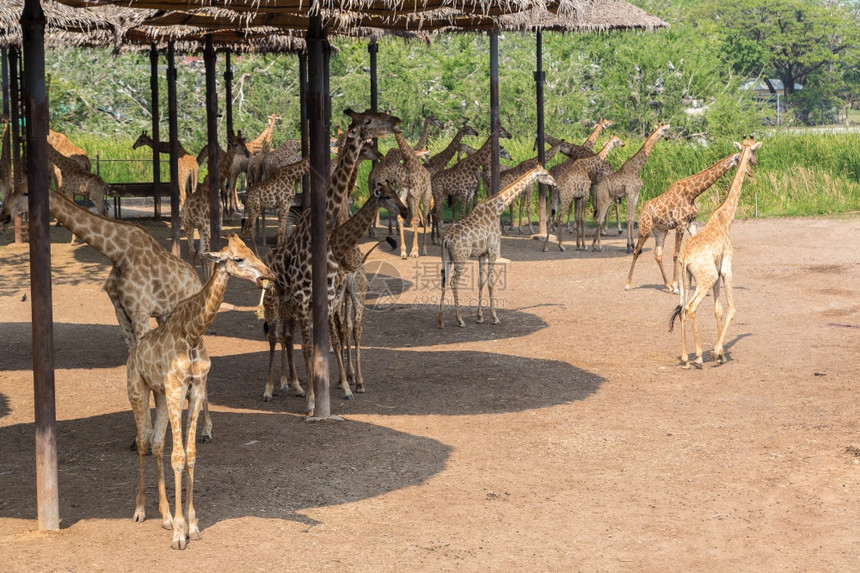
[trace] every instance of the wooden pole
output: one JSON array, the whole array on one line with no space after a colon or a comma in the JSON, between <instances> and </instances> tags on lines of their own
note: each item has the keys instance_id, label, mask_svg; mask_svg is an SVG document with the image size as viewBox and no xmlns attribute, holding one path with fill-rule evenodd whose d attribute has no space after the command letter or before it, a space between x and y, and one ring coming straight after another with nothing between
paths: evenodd
<instances>
[{"instance_id":1,"label":"wooden pole","mask_svg":"<svg viewBox=\"0 0 860 573\"><path fill-rule=\"evenodd\" d=\"M329 138L326 130L325 53L326 36L320 15L312 15L307 35L308 57L308 78L307 109L308 113L311 186L310 200L312 244L313 328L313 379L315 398L315 418L330 418L329 373L329 342L327 287L327 236L325 212L326 208L326 186L328 178Z\"/></svg>"},{"instance_id":2,"label":"wooden pole","mask_svg":"<svg viewBox=\"0 0 860 573\"><path fill-rule=\"evenodd\" d=\"M11 46L8 53L8 61L10 85L10 122L12 150L13 176L13 186L15 180L20 177L23 171L21 148L20 113L21 105L20 91L19 52L17 47ZM23 216L19 215L14 218L15 243L23 243Z\"/></svg>"},{"instance_id":3,"label":"wooden pole","mask_svg":"<svg viewBox=\"0 0 860 573\"><path fill-rule=\"evenodd\" d=\"M205 42L204 57L206 92L205 96L206 106L208 143L209 147L208 168L210 188L210 247L212 251L220 251L220 244L221 226L219 188L220 184L218 174L219 167L217 122L218 108L216 85L216 53L213 46L211 35L207 35Z\"/></svg>"},{"instance_id":4,"label":"wooden pole","mask_svg":"<svg viewBox=\"0 0 860 573\"><path fill-rule=\"evenodd\" d=\"M161 220L161 202L160 185L161 181L160 164L160 153L158 148L160 144L160 133L159 126L160 118L158 70L158 52L155 43L152 43L149 51L151 78L150 76L151 99L152 138L155 143L152 150L153 164L153 182L154 214L156 222Z\"/></svg>"},{"instance_id":5,"label":"wooden pole","mask_svg":"<svg viewBox=\"0 0 860 573\"><path fill-rule=\"evenodd\" d=\"M28 150L27 164L28 175L31 295L33 348L34 400L35 412L37 501L39 530L59 530L59 516L54 365L50 236L47 143L49 110L45 81L44 31L46 19L38 0L25 0L21 21L24 57L26 64L24 87L26 106Z\"/></svg>"},{"instance_id":6,"label":"wooden pole","mask_svg":"<svg viewBox=\"0 0 860 573\"><path fill-rule=\"evenodd\" d=\"M545 166L546 161L545 152L545 135L544 94L545 74L543 70L542 59L542 29L536 30L536 71L534 75L536 87L537 122L537 143L538 157L541 164ZM547 232L546 208L547 200L547 185L540 183L539 188L539 234L544 237Z\"/></svg>"},{"instance_id":7,"label":"wooden pole","mask_svg":"<svg viewBox=\"0 0 860 573\"><path fill-rule=\"evenodd\" d=\"M308 80L308 58L307 53L299 53L300 102L300 121L301 153L303 158L308 157L310 153L309 140L308 110L307 100ZM305 174L302 178L302 208L307 210L310 206L310 174Z\"/></svg>"},{"instance_id":8,"label":"wooden pole","mask_svg":"<svg viewBox=\"0 0 860 573\"><path fill-rule=\"evenodd\" d=\"M234 125L233 121L232 92L232 85L233 75L231 63L231 53L228 49L225 54L225 70L224 74L225 88L226 123L227 133L233 133Z\"/></svg>"},{"instance_id":9,"label":"wooden pole","mask_svg":"<svg viewBox=\"0 0 860 573\"><path fill-rule=\"evenodd\" d=\"M498 77L499 73L498 66L498 44L499 32L498 28L494 28L489 32L490 42L490 105L491 127L491 156L492 154L490 184L491 188L488 192L488 196L498 193L499 189L499 149L499 88Z\"/></svg>"},{"instance_id":10,"label":"wooden pole","mask_svg":"<svg viewBox=\"0 0 860 573\"><path fill-rule=\"evenodd\" d=\"M375 39L371 39L368 45L368 49L370 62L370 107L373 112L378 112L378 77L377 58L379 47ZM373 148L378 151L378 138L373 138ZM375 160L371 163L375 166L377 162Z\"/></svg>"},{"instance_id":11,"label":"wooden pole","mask_svg":"<svg viewBox=\"0 0 860 573\"><path fill-rule=\"evenodd\" d=\"M169 40L167 51L167 86L168 108L168 121L170 148L170 178L171 184L170 188L171 210L171 236L172 240L171 251L176 257L181 257L180 224L180 185L178 172L179 144L178 134L177 79L175 64L175 47L174 40ZM188 193L194 193L196 189L190 189Z\"/></svg>"}]
</instances>

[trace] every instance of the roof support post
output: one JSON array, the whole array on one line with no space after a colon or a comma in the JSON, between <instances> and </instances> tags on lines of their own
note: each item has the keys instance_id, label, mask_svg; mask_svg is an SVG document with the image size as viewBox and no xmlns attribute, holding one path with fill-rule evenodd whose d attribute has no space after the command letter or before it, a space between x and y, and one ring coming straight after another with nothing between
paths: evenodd
<instances>
[{"instance_id":1,"label":"roof support post","mask_svg":"<svg viewBox=\"0 0 860 573\"><path fill-rule=\"evenodd\" d=\"M368 46L370 70L370 107L373 112L378 112L378 77L377 56L379 48L376 38L370 40ZM378 138L374 138L372 143L375 150L378 150ZM374 167L378 162L375 160L372 163Z\"/></svg>"},{"instance_id":2,"label":"roof support post","mask_svg":"<svg viewBox=\"0 0 860 573\"><path fill-rule=\"evenodd\" d=\"M152 138L155 143L152 148L153 166L153 182L154 212L155 220L161 221L161 202L160 185L161 181L160 162L160 154L159 150L160 138L159 123L160 119L158 69L158 52L155 43L152 43L149 51L151 78L150 76L151 99Z\"/></svg>"},{"instance_id":3,"label":"roof support post","mask_svg":"<svg viewBox=\"0 0 860 573\"><path fill-rule=\"evenodd\" d=\"M300 106L300 124L301 154L303 158L308 157L310 153L309 146L309 136L308 113L307 97L308 83L308 54L302 51L299 55ZM307 210L310 206L310 174L305 174L302 178L302 208Z\"/></svg>"},{"instance_id":4,"label":"roof support post","mask_svg":"<svg viewBox=\"0 0 860 573\"><path fill-rule=\"evenodd\" d=\"M498 47L499 31L497 27L489 31L490 45L490 111L491 133L491 152L492 158L491 162L490 185L491 189L488 190L488 196L498 193L499 189L499 153L500 149L499 144L499 108L498 57Z\"/></svg>"},{"instance_id":5,"label":"roof support post","mask_svg":"<svg viewBox=\"0 0 860 573\"><path fill-rule=\"evenodd\" d=\"M207 120L208 148L209 152L208 161L208 168L210 188L210 248L214 251L220 250L220 244L221 226L219 189L220 183L218 174L219 170L219 151L217 127L218 106L216 84L216 54L212 41L211 35L207 35L205 40L204 57L206 92L205 96Z\"/></svg>"},{"instance_id":6,"label":"roof support post","mask_svg":"<svg viewBox=\"0 0 860 573\"><path fill-rule=\"evenodd\" d=\"M21 102L20 93L19 52L17 46L10 46L8 53L8 67L10 83L10 122L12 150L13 178L13 184L23 171L21 148L20 118ZM23 215L15 216L14 226L16 243L23 243Z\"/></svg>"},{"instance_id":7,"label":"roof support post","mask_svg":"<svg viewBox=\"0 0 860 573\"><path fill-rule=\"evenodd\" d=\"M544 94L545 74L543 70L542 59L542 29L536 29L536 71L534 75L536 87L537 122L537 149L539 161L546 168L545 139L545 123ZM540 182L539 187L539 234L543 237L547 232L546 208L547 198L547 186Z\"/></svg>"},{"instance_id":8,"label":"roof support post","mask_svg":"<svg viewBox=\"0 0 860 573\"><path fill-rule=\"evenodd\" d=\"M231 52L228 48L225 55L225 70L224 74L225 90L226 126L228 134L234 132L233 114L232 99L233 101L232 90L232 85L233 75L231 63Z\"/></svg>"},{"instance_id":9,"label":"roof support post","mask_svg":"<svg viewBox=\"0 0 860 573\"><path fill-rule=\"evenodd\" d=\"M310 16L310 24L307 35L308 57L308 76L307 109L308 115L311 186L310 198L312 246L313 328L313 353L312 378L315 396L315 418L330 418L329 371L329 343L327 284L327 234L325 213L326 209L326 187L329 174L329 138L326 129L327 94L325 90L326 80L326 34L322 24L322 17L318 14Z\"/></svg>"},{"instance_id":10,"label":"roof support post","mask_svg":"<svg viewBox=\"0 0 860 573\"><path fill-rule=\"evenodd\" d=\"M179 144L178 134L177 77L175 65L175 49L174 40L169 40L167 51L167 86L168 108L168 122L170 149L170 167L171 235L172 242L171 251L177 257L181 257L180 224L180 185L178 172ZM189 189L188 194L194 193L197 189Z\"/></svg>"},{"instance_id":11,"label":"roof support post","mask_svg":"<svg viewBox=\"0 0 860 573\"><path fill-rule=\"evenodd\" d=\"M54 365L51 268L47 142L49 109L45 81L45 63L44 34L46 19L38 0L25 0L21 20L24 58L26 62L24 89L26 104L28 151L27 163L28 171L31 295L33 346L33 356L38 522L40 530L59 530L59 516Z\"/></svg>"}]
</instances>

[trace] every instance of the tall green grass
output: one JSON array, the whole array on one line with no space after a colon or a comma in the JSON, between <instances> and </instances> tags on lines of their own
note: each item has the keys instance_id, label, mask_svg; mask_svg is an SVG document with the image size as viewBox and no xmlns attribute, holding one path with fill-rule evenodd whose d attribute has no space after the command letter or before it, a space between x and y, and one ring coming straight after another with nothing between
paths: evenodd
<instances>
[{"instance_id":1,"label":"tall green grass","mask_svg":"<svg viewBox=\"0 0 860 573\"><path fill-rule=\"evenodd\" d=\"M780 132L765 137L757 155L758 165L754 168L755 178L746 181L738 211L738 218L757 216L801 216L860 212L860 137L856 134L811 134ZM730 140L720 141L704 146L680 140L659 140L641 173L644 184L639 201L639 212L643 203L666 190L673 182L703 170L735 150ZM150 181L152 177L150 148L131 149L134 137L107 139L86 134L70 134L74 142L85 149L92 160L95 171L97 160L101 176L108 182ZM699 197L700 218L706 217L722 200L733 176L733 170L719 180L712 189ZM531 137L500 141L514 159L503 163L510 166L535 155ZM644 140L632 139L609 155L609 160L616 168L639 150ZM359 171L357 197L360 202L367 196L367 180L371 167L370 162L363 162ZM432 153L440 152L449 141L442 137L431 144ZM169 167L166 157L161 164L162 181L169 181ZM383 153L395 144L392 138L380 140L380 148ZM480 146L485 139L477 137L466 142L475 147ZM595 147L596 151L607 139L605 133ZM549 165L563 160L558 155ZM138 161L110 161L131 158Z\"/></svg>"}]
</instances>

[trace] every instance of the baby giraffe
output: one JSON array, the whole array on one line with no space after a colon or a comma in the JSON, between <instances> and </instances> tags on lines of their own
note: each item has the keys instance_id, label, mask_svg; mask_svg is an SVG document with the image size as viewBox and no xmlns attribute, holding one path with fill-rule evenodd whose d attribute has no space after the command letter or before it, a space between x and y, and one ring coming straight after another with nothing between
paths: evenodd
<instances>
[{"instance_id":1,"label":"baby giraffe","mask_svg":"<svg viewBox=\"0 0 860 573\"><path fill-rule=\"evenodd\" d=\"M477 256L479 273L478 289L477 322L483 323L481 303L484 280L484 264L486 260L489 307L494 325L500 323L496 313L494 299L494 264L500 253L501 233L500 218L505 209L521 194L536 182L556 186L555 179L539 164L507 187L479 204L463 219L454 223L447 231L442 242L442 264L441 279L442 291L439 308L438 323L439 328L443 328L443 313L446 282L449 276L454 299L456 320L461 328L465 326L459 307L458 281L467 260L472 256ZM453 263L453 273L449 272Z\"/></svg>"},{"instance_id":2,"label":"baby giraffe","mask_svg":"<svg viewBox=\"0 0 860 573\"><path fill-rule=\"evenodd\" d=\"M228 243L221 251L205 254L215 262L214 272L200 292L179 302L165 322L142 336L130 353L127 364L127 389L137 428L136 444L139 455L139 483L133 520L140 522L145 520L144 464L147 450L151 446L158 476L159 506L164 528L173 530L172 548L185 549L188 538L200 539L198 521L193 505L193 487L196 456L196 433L198 417L206 394L206 383L211 364L203 342L203 334L214 319L223 300L229 276L235 276L249 280L260 286L264 279L274 281L274 275L234 233L227 237ZM171 517L166 492L163 459L168 420L170 424L173 442L171 459L175 481L175 515ZM182 432L182 410L186 395L189 400L187 434L184 446ZM182 473L187 470L185 512L182 508ZM151 421L149 408L150 394L154 395L156 407L155 422Z\"/></svg>"}]
</instances>

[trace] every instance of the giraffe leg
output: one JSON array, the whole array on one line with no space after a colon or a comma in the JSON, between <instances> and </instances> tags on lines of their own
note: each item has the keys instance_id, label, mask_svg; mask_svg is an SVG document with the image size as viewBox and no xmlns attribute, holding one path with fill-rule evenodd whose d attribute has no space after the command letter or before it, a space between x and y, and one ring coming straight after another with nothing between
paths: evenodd
<instances>
[{"instance_id":1,"label":"giraffe leg","mask_svg":"<svg viewBox=\"0 0 860 573\"><path fill-rule=\"evenodd\" d=\"M182 478L186 468L186 453L183 441L182 422L182 406L187 394L188 387L181 377L173 373L169 373L165 382L166 401L172 436L172 443L171 463L174 474L174 489L175 501L173 523L173 536L172 545L173 549L184 549L187 545L187 525L183 511L182 496Z\"/></svg>"},{"instance_id":2,"label":"giraffe leg","mask_svg":"<svg viewBox=\"0 0 860 573\"><path fill-rule=\"evenodd\" d=\"M655 239L655 244L654 257L662 276L666 292L673 293L673 289L664 269L662 259L662 255L666 234L662 229L655 229L654 235Z\"/></svg>"},{"instance_id":3,"label":"giraffe leg","mask_svg":"<svg viewBox=\"0 0 860 573\"><path fill-rule=\"evenodd\" d=\"M629 253L633 251L634 247L634 218L636 210L636 206L638 201L638 193L636 196L627 198L627 252ZM616 215L618 218L618 206L616 202ZM620 221L619 223L619 235L621 234Z\"/></svg>"},{"instance_id":4,"label":"giraffe leg","mask_svg":"<svg viewBox=\"0 0 860 573\"><path fill-rule=\"evenodd\" d=\"M602 251L601 238L604 221L611 203L602 203L595 206L595 217L596 229L592 244L592 251Z\"/></svg>"},{"instance_id":5,"label":"giraffe leg","mask_svg":"<svg viewBox=\"0 0 860 573\"><path fill-rule=\"evenodd\" d=\"M117 276L115 266L111 271L105 283L104 288L111 302L114 306L117 319L122 331L129 352L135 344L135 331L132 322L123 305L119 293Z\"/></svg>"},{"instance_id":6,"label":"giraffe leg","mask_svg":"<svg viewBox=\"0 0 860 573\"><path fill-rule=\"evenodd\" d=\"M401 252L401 259L406 260L408 257L406 250L404 234L404 226L402 217L399 214L397 217L397 221L399 228L399 232Z\"/></svg>"},{"instance_id":7,"label":"giraffe leg","mask_svg":"<svg viewBox=\"0 0 860 573\"><path fill-rule=\"evenodd\" d=\"M413 244L410 253L410 258L419 258L419 240L418 223L419 216L418 209L418 205L414 205L416 210L412 218ZM425 247L425 255L426 253L426 245Z\"/></svg>"},{"instance_id":8,"label":"giraffe leg","mask_svg":"<svg viewBox=\"0 0 860 573\"><path fill-rule=\"evenodd\" d=\"M679 266L678 262L680 254L681 246L685 230L683 225L679 225L676 229L675 236L675 242L673 254L673 274L671 286L672 292L679 292L678 282Z\"/></svg>"},{"instance_id":9,"label":"giraffe leg","mask_svg":"<svg viewBox=\"0 0 860 573\"><path fill-rule=\"evenodd\" d=\"M735 315L736 310L733 293L733 278L731 268L731 256L724 258L721 265L722 280L725 287L727 304L728 309L724 323L719 331L719 337L712 354L715 361L720 364L725 363L726 359L725 350L723 345L731 322ZM717 296L715 289L715 301ZM718 320L718 328L720 327Z\"/></svg>"},{"instance_id":10,"label":"giraffe leg","mask_svg":"<svg viewBox=\"0 0 860 573\"><path fill-rule=\"evenodd\" d=\"M620 209L618 201L614 201L615 205L616 222L618 235L621 235L623 232L622 228L620 224L620 216L619 211ZM629 225L632 215L628 202L628 214L627 212L628 220ZM607 219L607 229L608 227L608 217Z\"/></svg>"},{"instance_id":11,"label":"giraffe leg","mask_svg":"<svg viewBox=\"0 0 860 573\"><path fill-rule=\"evenodd\" d=\"M209 410L209 406L206 386L204 384L202 391L202 410L204 422L202 431L200 434L199 443L208 443L212 442L212 428L213 426ZM206 376L208 376L208 366L212 364L209 359L208 353L202 343L196 350L198 360L202 361L207 365ZM191 403L189 400L189 408Z\"/></svg>"},{"instance_id":12,"label":"giraffe leg","mask_svg":"<svg viewBox=\"0 0 860 573\"><path fill-rule=\"evenodd\" d=\"M439 308L437 322L438 328L444 328L444 315L443 315L445 295L445 291L447 284L452 278L450 274L451 270L450 258L447 246L443 242L441 257L442 261L441 278L441 293L439 301Z\"/></svg>"},{"instance_id":13,"label":"giraffe leg","mask_svg":"<svg viewBox=\"0 0 860 573\"><path fill-rule=\"evenodd\" d=\"M282 372L281 379L281 388L286 388L287 382L284 372L285 359L289 370L290 378L289 384L294 390L297 397L305 397L305 392L300 385L297 374L293 353L295 322L292 318L282 320L283 327L281 347L282 351L281 358L281 368Z\"/></svg>"},{"instance_id":14,"label":"giraffe leg","mask_svg":"<svg viewBox=\"0 0 860 573\"><path fill-rule=\"evenodd\" d=\"M189 392L189 408L188 417L189 421L186 442L186 500L185 513L187 517L188 527L187 535L190 539L199 540L201 536L198 521L193 503L194 471L196 460L196 429L201 407L205 404L206 392L206 377L208 373L208 366L201 379L195 376L195 380L191 385Z\"/></svg>"},{"instance_id":15,"label":"giraffe leg","mask_svg":"<svg viewBox=\"0 0 860 573\"><path fill-rule=\"evenodd\" d=\"M576 198L574 201L574 220L576 240L576 250L586 250L584 223L585 217L585 198Z\"/></svg>"},{"instance_id":16,"label":"giraffe leg","mask_svg":"<svg viewBox=\"0 0 860 573\"><path fill-rule=\"evenodd\" d=\"M639 234L636 245L633 251L633 257L627 279L626 278L625 290L630 290L635 264L642 251L644 245L650 235L650 224L647 229L642 220L640 221Z\"/></svg>"},{"instance_id":17,"label":"giraffe leg","mask_svg":"<svg viewBox=\"0 0 860 573\"><path fill-rule=\"evenodd\" d=\"M271 401L273 397L274 381L274 375L275 353L278 342L276 333L274 327L267 332L267 336L269 344L269 359L267 379L263 394L263 401L267 402ZM285 381L283 374L283 360L282 363L282 385Z\"/></svg>"},{"instance_id":18,"label":"giraffe leg","mask_svg":"<svg viewBox=\"0 0 860 573\"><path fill-rule=\"evenodd\" d=\"M482 313L482 301L483 289L485 280L484 275L484 271L488 258L487 254L478 257L478 292L476 320L477 323L483 323L484 321Z\"/></svg>"},{"instance_id":19,"label":"giraffe leg","mask_svg":"<svg viewBox=\"0 0 860 573\"><path fill-rule=\"evenodd\" d=\"M696 281L696 291L688 307L687 311L690 321L694 344L695 356L696 356L694 364L701 369L703 362L702 349L696 316L697 309L706 296L711 287L715 281L715 272L702 272L701 267L699 270L693 269L692 274Z\"/></svg>"},{"instance_id":20,"label":"giraffe leg","mask_svg":"<svg viewBox=\"0 0 860 573\"><path fill-rule=\"evenodd\" d=\"M164 394L157 391L154 395L156 410L156 415L151 440L151 448L156 467L159 493L159 509L162 519L162 527L169 530L173 528L173 519L171 515L170 508L166 493L164 463L164 453L167 427L169 420L166 399Z\"/></svg>"},{"instance_id":21,"label":"giraffe leg","mask_svg":"<svg viewBox=\"0 0 860 573\"><path fill-rule=\"evenodd\" d=\"M141 376L136 370L136 365L130 363L127 368L127 390L129 399L134 415L137 430L136 439L136 447L139 457L139 472L138 489L136 499L136 508L133 516L134 522L141 522L145 520L145 458L148 450L152 432L149 408L150 391Z\"/></svg>"},{"instance_id":22,"label":"giraffe leg","mask_svg":"<svg viewBox=\"0 0 860 573\"><path fill-rule=\"evenodd\" d=\"M361 345L362 331L363 309L363 301L358 299L353 302L353 314L352 318L353 336L355 348L355 359L356 373L355 378L356 392L363 394L366 390L361 369Z\"/></svg>"},{"instance_id":23,"label":"giraffe leg","mask_svg":"<svg viewBox=\"0 0 860 573\"><path fill-rule=\"evenodd\" d=\"M422 217L422 235L421 256L427 256L427 226L430 216L430 208L425 207ZM417 229L416 231L416 242L417 240ZM431 200L432 203L432 197Z\"/></svg>"},{"instance_id":24,"label":"giraffe leg","mask_svg":"<svg viewBox=\"0 0 860 573\"><path fill-rule=\"evenodd\" d=\"M493 324L500 324L500 321L497 315L496 310L494 297L495 273L495 262L497 258L495 254L489 254L487 262L487 283L490 312Z\"/></svg>"},{"instance_id":25,"label":"giraffe leg","mask_svg":"<svg viewBox=\"0 0 860 573\"><path fill-rule=\"evenodd\" d=\"M306 311L301 311L298 318L300 331L302 336L302 350L304 358L308 383L306 415L313 417L315 412L315 398L313 380L313 343L311 333L309 318Z\"/></svg>"},{"instance_id":26,"label":"giraffe leg","mask_svg":"<svg viewBox=\"0 0 860 573\"><path fill-rule=\"evenodd\" d=\"M458 285L460 276L462 272L464 262L459 260L454 260L454 269L451 278L451 288L454 300L455 310L455 317L460 328L465 327L465 323L461 316L459 301Z\"/></svg>"},{"instance_id":27,"label":"giraffe leg","mask_svg":"<svg viewBox=\"0 0 860 573\"><path fill-rule=\"evenodd\" d=\"M330 309L329 324L329 330L331 345L335 355L337 363L339 376L339 382L344 394L344 399L349 400L355 399L350 388L349 381L343 358L343 336L345 332L345 328L341 327L343 320L341 304L336 306L341 309L335 312L334 308Z\"/></svg>"}]
</instances>

